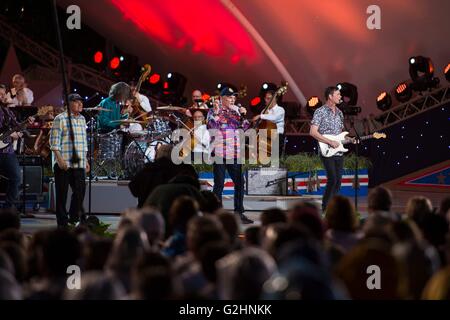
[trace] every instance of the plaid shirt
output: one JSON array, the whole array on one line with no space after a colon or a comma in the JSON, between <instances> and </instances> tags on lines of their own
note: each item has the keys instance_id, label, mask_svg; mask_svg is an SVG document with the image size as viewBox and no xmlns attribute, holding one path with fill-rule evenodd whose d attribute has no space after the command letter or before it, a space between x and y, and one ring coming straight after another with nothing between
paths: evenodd
<instances>
[{"instance_id":1,"label":"plaid shirt","mask_svg":"<svg viewBox=\"0 0 450 320\"><path fill-rule=\"evenodd\" d=\"M12 127L14 127L18 125L18 123L14 114L8 107L0 107L0 132L3 132L10 129ZM9 145L0 151L1 154L7 154L14 153L13 140L10 136L5 139L4 140L5 143L9 143Z\"/></svg>"},{"instance_id":2,"label":"plaid shirt","mask_svg":"<svg viewBox=\"0 0 450 320\"><path fill-rule=\"evenodd\" d=\"M220 108L217 115L214 114L214 109L210 109L207 116L208 124L208 129L215 129L219 130L220 135L215 137L212 143L215 156L224 159L236 159L240 157L240 137L238 129L247 129L248 125L245 121L241 122L241 116L235 107L234 109L224 108ZM219 119L215 119L216 115Z\"/></svg>"},{"instance_id":3,"label":"plaid shirt","mask_svg":"<svg viewBox=\"0 0 450 320\"><path fill-rule=\"evenodd\" d=\"M80 159L80 162L76 164L71 164L72 154L72 143L70 139L70 135L68 117L67 111L55 117L50 134L50 149L54 151L58 150L70 168L86 168L86 158L88 147L86 133L86 122L84 116L80 115L76 116L72 115L72 123L74 134L74 141L77 155ZM55 162L55 157L53 157L53 162Z\"/></svg>"}]
</instances>

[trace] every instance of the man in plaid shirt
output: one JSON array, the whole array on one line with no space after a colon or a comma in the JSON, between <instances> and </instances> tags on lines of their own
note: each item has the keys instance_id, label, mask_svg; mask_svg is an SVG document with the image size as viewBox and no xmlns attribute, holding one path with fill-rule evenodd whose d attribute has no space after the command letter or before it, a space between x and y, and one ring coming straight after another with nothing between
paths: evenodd
<instances>
[{"instance_id":1,"label":"man in plaid shirt","mask_svg":"<svg viewBox=\"0 0 450 320\"><path fill-rule=\"evenodd\" d=\"M56 198L56 210L57 224L62 227L66 226L70 223L75 223L85 218L83 206L83 202L85 193L85 182L86 172L90 171L87 155L88 147L86 133L86 123L85 119L81 114L83 107L83 100L81 96L77 94L69 94L69 105L68 109L71 113L71 121L74 134L74 142L71 141L69 124L68 111L62 113L55 117L50 134L50 148L53 152ZM69 184L72 190L72 195L70 208L68 217L66 206L68 188ZM75 145L76 154L79 158L79 162L73 162L73 145Z\"/></svg>"}]
</instances>

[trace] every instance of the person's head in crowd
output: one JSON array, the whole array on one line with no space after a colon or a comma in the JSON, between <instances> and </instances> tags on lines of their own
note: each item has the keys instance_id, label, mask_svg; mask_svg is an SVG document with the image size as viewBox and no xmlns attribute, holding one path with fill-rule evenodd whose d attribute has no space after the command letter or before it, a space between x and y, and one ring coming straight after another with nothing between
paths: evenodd
<instances>
[{"instance_id":1,"label":"person's head in crowd","mask_svg":"<svg viewBox=\"0 0 450 320\"><path fill-rule=\"evenodd\" d=\"M263 236L263 248L277 260L280 248L284 245L289 242L308 239L312 237L305 227L301 225L290 225L286 223L277 223L268 226L264 231Z\"/></svg>"},{"instance_id":2,"label":"person's head in crowd","mask_svg":"<svg viewBox=\"0 0 450 320\"><path fill-rule=\"evenodd\" d=\"M202 212L206 214L213 214L218 210L222 208L222 204L221 202L215 193L209 190L201 190L200 192L204 200L203 202L203 206L201 209Z\"/></svg>"},{"instance_id":3,"label":"person's head in crowd","mask_svg":"<svg viewBox=\"0 0 450 320\"><path fill-rule=\"evenodd\" d=\"M193 187L198 190L200 190L200 185L199 180L195 177L188 175L177 175L169 181L169 183L174 184L187 184Z\"/></svg>"},{"instance_id":4,"label":"person's head in crowd","mask_svg":"<svg viewBox=\"0 0 450 320\"><path fill-rule=\"evenodd\" d=\"M231 248L229 243L224 241L213 241L206 244L201 249L199 254L199 258L201 265L203 274L208 281L215 284L217 280L217 272L216 265L217 261L225 256L231 252Z\"/></svg>"},{"instance_id":5,"label":"person's head in crowd","mask_svg":"<svg viewBox=\"0 0 450 320\"><path fill-rule=\"evenodd\" d=\"M15 276L15 272L14 265L8 253L6 252L1 248L0 249L0 270L3 270L9 273L14 276Z\"/></svg>"},{"instance_id":6,"label":"person's head in crowd","mask_svg":"<svg viewBox=\"0 0 450 320\"><path fill-rule=\"evenodd\" d=\"M131 288L131 271L137 260L148 250L149 246L145 232L133 226L129 226L119 231L114 241L112 250L107 262L107 269L113 272L121 281L128 293Z\"/></svg>"},{"instance_id":7,"label":"person's head in crowd","mask_svg":"<svg viewBox=\"0 0 450 320\"><path fill-rule=\"evenodd\" d=\"M438 214L433 213L427 215L419 226L422 232L425 239L432 245L439 250L443 249L446 242L446 237L449 232L449 223L446 218Z\"/></svg>"},{"instance_id":8,"label":"person's head in crowd","mask_svg":"<svg viewBox=\"0 0 450 320\"><path fill-rule=\"evenodd\" d=\"M393 223L398 221L392 219L387 216L385 216L378 214L370 214L364 222L360 230L361 230L365 238L373 238L384 239L389 242L392 242L389 231Z\"/></svg>"},{"instance_id":9,"label":"person's head in crowd","mask_svg":"<svg viewBox=\"0 0 450 320\"><path fill-rule=\"evenodd\" d=\"M63 298L67 300L119 300L124 298L126 293L121 283L111 276L100 271L91 271L89 272L84 272L81 278L80 289L78 290L74 290L66 289Z\"/></svg>"},{"instance_id":10,"label":"person's head in crowd","mask_svg":"<svg viewBox=\"0 0 450 320\"><path fill-rule=\"evenodd\" d=\"M415 222L411 220L403 220L394 222L388 226L389 234L393 239L393 243L421 243L423 239L423 236L420 230L417 226Z\"/></svg>"},{"instance_id":11,"label":"person's head in crowd","mask_svg":"<svg viewBox=\"0 0 450 320\"><path fill-rule=\"evenodd\" d=\"M2 269L0 269L0 300L20 300L23 298L23 294L22 289L20 286L16 281L13 275L7 271Z\"/></svg>"},{"instance_id":12,"label":"person's head in crowd","mask_svg":"<svg viewBox=\"0 0 450 320\"><path fill-rule=\"evenodd\" d=\"M450 301L450 265L435 273L427 283L422 295L422 299L427 300L443 300Z\"/></svg>"},{"instance_id":13,"label":"person's head in crowd","mask_svg":"<svg viewBox=\"0 0 450 320\"><path fill-rule=\"evenodd\" d=\"M164 219L159 211L155 208L147 206L143 208L133 217L133 221L134 225L141 229L145 231L149 243L151 247L157 248L161 242L164 238L165 228L166 228Z\"/></svg>"},{"instance_id":14,"label":"person's head in crowd","mask_svg":"<svg viewBox=\"0 0 450 320\"><path fill-rule=\"evenodd\" d=\"M309 230L309 231L317 240L322 241L324 237L325 227L320 216L320 212L319 207L315 204L311 202L307 201L300 201L293 206L289 211L287 216L289 224L298 224L302 225Z\"/></svg>"},{"instance_id":15,"label":"person's head in crowd","mask_svg":"<svg viewBox=\"0 0 450 320\"><path fill-rule=\"evenodd\" d=\"M198 259L202 248L207 242L218 241L228 241L227 236L223 230L222 226L218 220L208 216L198 216L191 219L188 224L187 233L187 241L186 241L188 250L192 253L194 257Z\"/></svg>"},{"instance_id":16,"label":"person's head in crowd","mask_svg":"<svg viewBox=\"0 0 450 320\"><path fill-rule=\"evenodd\" d=\"M431 201L427 198L422 196L416 196L409 199L407 203L406 210L405 208L406 217L414 221L420 226L424 220L426 216L432 213L433 209Z\"/></svg>"},{"instance_id":17,"label":"person's head in crowd","mask_svg":"<svg viewBox=\"0 0 450 320\"><path fill-rule=\"evenodd\" d=\"M47 278L59 278L67 276L67 267L71 265L79 265L80 261L79 261L81 254L81 247L79 241L73 233L65 229L58 229L47 232L49 233L43 238L42 246L37 247L41 250L40 254L41 258L39 263L40 267L40 273Z\"/></svg>"},{"instance_id":18,"label":"person's head in crowd","mask_svg":"<svg viewBox=\"0 0 450 320\"><path fill-rule=\"evenodd\" d=\"M167 300L175 298L175 288L173 280L173 275L170 269L162 266L158 266L154 267L149 267L142 270L133 277L133 295L136 299L143 300Z\"/></svg>"},{"instance_id":19,"label":"person's head in crowd","mask_svg":"<svg viewBox=\"0 0 450 320\"><path fill-rule=\"evenodd\" d=\"M188 196L180 196L175 200L170 209L169 214L169 229L173 232L177 232L181 233L186 234L187 226L189 221L194 217L199 215L199 206L196 200Z\"/></svg>"},{"instance_id":20,"label":"person's head in crowd","mask_svg":"<svg viewBox=\"0 0 450 320\"><path fill-rule=\"evenodd\" d=\"M389 189L379 186L369 191L368 198L368 212L371 213L375 212L380 211L390 212L392 205L392 194Z\"/></svg>"},{"instance_id":21,"label":"person's head in crowd","mask_svg":"<svg viewBox=\"0 0 450 320\"><path fill-rule=\"evenodd\" d=\"M168 257L165 256L159 252L153 251L148 251L150 252L146 252L138 258L135 265L134 266L134 272L139 272L147 268L156 267L162 267L170 269L171 267L171 262Z\"/></svg>"},{"instance_id":22,"label":"person's head in crowd","mask_svg":"<svg viewBox=\"0 0 450 320\"><path fill-rule=\"evenodd\" d=\"M100 271L104 269L109 256L111 252L113 243L112 239L106 238L95 237L89 241L85 242L83 246L84 269L92 271Z\"/></svg>"},{"instance_id":23,"label":"person's head in crowd","mask_svg":"<svg viewBox=\"0 0 450 320\"><path fill-rule=\"evenodd\" d=\"M261 220L261 224L263 227L276 223L283 223L287 221L286 213L282 210L278 208L274 207L273 208L269 208L262 211L260 218Z\"/></svg>"},{"instance_id":24,"label":"person's head in crowd","mask_svg":"<svg viewBox=\"0 0 450 320\"><path fill-rule=\"evenodd\" d=\"M10 228L0 232L0 244L3 242L11 242L15 243L25 250L26 249L28 244L28 240L26 236L21 232L17 229L13 228Z\"/></svg>"},{"instance_id":25,"label":"person's head in crowd","mask_svg":"<svg viewBox=\"0 0 450 320\"><path fill-rule=\"evenodd\" d=\"M168 144L159 144L157 147L155 158L156 160L164 158L165 159L171 159L172 149L173 151L173 146Z\"/></svg>"},{"instance_id":26,"label":"person's head in crowd","mask_svg":"<svg viewBox=\"0 0 450 320\"><path fill-rule=\"evenodd\" d=\"M9 208L7 209L0 209L0 232L1 232L7 229L12 228L18 230L20 230L21 223L20 222L20 217L16 209L14 208Z\"/></svg>"},{"instance_id":27,"label":"person's head in crowd","mask_svg":"<svg viewBox=\"0 0 450 320\"><path fill-rule=\"evenodd\" d=\"M400 299L404 298L404 271L401 266L390 252L390 247L385 245L385 243L372 239L359 243L341 259L336 269L336 276L343 284L352 299L372 300L395 299Z\"/></svg>"},{"instance_id":28,"label":"person's head in crowd","mask_svg":"<svg viewBox=\"0 0 450 320\"><path fill-rule=\"evenodd\" d=\"M24 250L18 244L11 242L5 242L0 245L0 249L8 255L14 267L14 275L18 283L24 282L27 273L26 266L27 268L26 261L26 254Z\"/></svg>"},{"instance_id":29,"label":"person's head in crowd","mask_svg":"<svg viewBox=\"0 0 450 320\"><path fill-rule=\"evenodd\" d=\"M261 236L262 228L259 226L251 226L247 228L246 228L244 232L244 241L243 243L245 247L255 246L256 247L261 247L262 243L262 234Z\"/></svg>"},{"instance_id":30,"label":"person's head in crowd","mask_svg":"<svg viewBox=\"0 0 450 320\"><path fill-rule=\"evenodd\" d=\"M328 263L326 255L321 246L317 241L305 241L301 240L288 243L281 249L278 261L278 272L264 285L264 298L271 299L296 300L300 299L305 300L329 300L345 298L345 294L340 290L336 286L328 270Z\"/></svg>"},{"instance_id":31,"label":"person's head in crowd","mask_svg":"<svg viewBox=\"0 0 450 320\"><path fill-rule=\"evenodd\" d=\"M411 242L398 242L393 245L391 250L392 254L400 264L403 272L404 280L404 290L407 299L419 299L428 279L430 278L434 271L434 265L439 263L439 261L434 261L434 259L428 255L427 251L432 248L427 248L418 243L410 241ZM438 260L437 256L435 260Z\"/></svg>"},{"instance_id":32,"label":"person's head in crowd","mask_svg":"<svg viewBox=\"0 0 450 320\"><path fill-rule=\"evenodd\" d=\"M439 211L438 211L441 216L445 217L448 221L450 224L450 196L448 196L443 199L442 200L440 204Z\"/></svg>"},{"instance_id":33,"label":"person's head in crowd","mask_svg":"<svg viewBox=\"0 0 450 320\"><path fill-rule=\"evenodd\" d=\"M227 235L229 239L229 243L232 248L236 249L240 247L239 238L239 226L238 222L236 218L236 215L224 210L220 211L216 216L218 220L219 220L223 227L223 229Z\"/></svg>"},{"instance_id":34,"label":"person's head in crowd","mask_svg":"<svg viewBox=\"0 0 450 320\"><path fill-rule=\"evenodd\" d=\"M248 247L230 254L217 261L217 286L220 299L243 300L253 300L261 298L264 283L271 277L276 270L276 264L272 257L266 252L261 249L254 247Z\"/></svg>"},{"instance_id":35,"label":"person's head in crowd","mask_svg":"<svg viewBox=\"0 0 450 320\"><path fill-rule=\"evenodd\" d=\"M354 208L352 204L348 198L341 196L334 196L330 201L327 207L326 213L326 217L327 227L333 230L345 232L352 233L356 230L358 223L356 213Z\"/></svg>"}]
</instances>

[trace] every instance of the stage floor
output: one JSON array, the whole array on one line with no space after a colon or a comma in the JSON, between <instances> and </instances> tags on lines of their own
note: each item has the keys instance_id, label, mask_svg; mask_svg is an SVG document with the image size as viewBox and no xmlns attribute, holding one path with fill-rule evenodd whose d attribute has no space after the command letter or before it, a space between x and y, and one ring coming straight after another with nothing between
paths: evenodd
<instances>
[{"instance_id":1,"label":"stage floor","mask_svg":"<svg viewBox=\"0 0 450 320\"><path fill-rule=\"evenodd\" d=\"M246 215L250 218L255 221L255 225L260 225L260 214L264 207L267 208L277 205L283 209L287 209L294 202L301 199L308 199L320 203L320 198L316 197L295 197L295 199L291 197L278 197L276 202L273 197L261 197L251 196L245 198L245 207L255 209L246 211ZM34 218L22 218L21 223L21 227L22 231L29 234L38 231L56 227L56 219L54 213L45 211L36 213ZM392 190L394 198L393 211L402 213L405 209L408 200L413 196L422 195L428 197L432 202L434 207L438 207L441 201L446 195L445 193L429 192L420 193L409 191ZM120 214L115 213L97 215L101 221L110 225L109 232L116 232L120 219ZM358 200L358 210L363 218L367 215L367 197L360 197ZM232 209L232 196L224 196L224 207L227 209ZM246 228L253 225L242 225L242 231ZM353 202L354 198L348 198Z\"/></svg>"}]
</instances>

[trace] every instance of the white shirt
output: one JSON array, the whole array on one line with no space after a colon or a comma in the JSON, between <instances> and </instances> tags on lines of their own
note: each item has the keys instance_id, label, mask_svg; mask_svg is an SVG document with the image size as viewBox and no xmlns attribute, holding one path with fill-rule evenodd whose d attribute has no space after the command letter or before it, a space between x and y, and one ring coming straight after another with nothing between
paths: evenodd
<instances>
[{"instance_id":1,"label":"white shirt","mask_svg":"<svg viewBox=\"0 0 450 320\"><path fill-rule=\"evenodd\" d=\"M139 93L138 92L137 98L140 105L142 109L143 109L147 112L153 111L149 100L146 96Z\"/></svg>"},{"instance_id":2,"label":"white shirt","mask_svg":"<svg viewBox=\"0 0 450 320\"><path fill-rule=\"evenodd\" d=\"M261 119L264 120L270 121L276 124L278 134L283 134L284 132L284 125L285 109L278 105L275 105L273 108L269 109L267 114L261 114Z\"/></svg>"},{"instance_id":3,"label":"white shirt","mask_svg":"<svg viewBox=\"0 0 450 320\"><path fill-rule=\"evenodd\" d=\"M7 93L6 98L7 103L9 107L14 107L23 105L18 101L16 94L13 99L11 95L16 93L15 87L10 90L12 91ZM31 89L25 87L23 90L25 97L26 103L22 104L25 105L31 105L34 100L34 96L32 90L29 90Z\"/></svg>"},{"instance_id":4,"label":"white shirt","mask_svg":"<svg viewBox=\"0 0 450 320\"><path fill-rule=\"evenodd\" d=\"M198 152L209 153L210 139L210 135L206 125L203 124L194 130L194 135L196 142L195 146L194 147L193 152Z\"/></svg>"}]
</instances>

